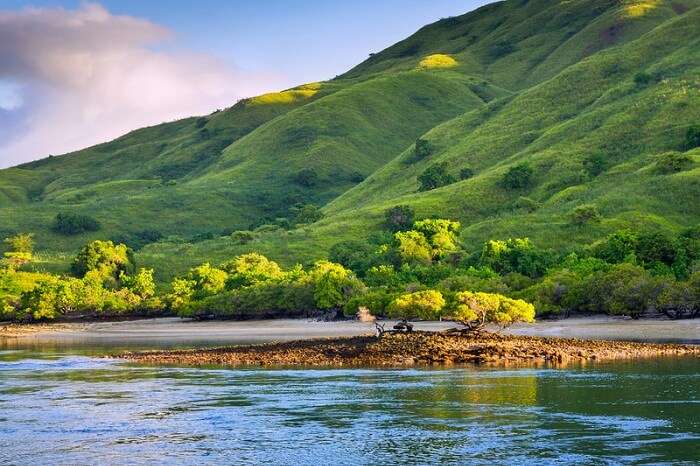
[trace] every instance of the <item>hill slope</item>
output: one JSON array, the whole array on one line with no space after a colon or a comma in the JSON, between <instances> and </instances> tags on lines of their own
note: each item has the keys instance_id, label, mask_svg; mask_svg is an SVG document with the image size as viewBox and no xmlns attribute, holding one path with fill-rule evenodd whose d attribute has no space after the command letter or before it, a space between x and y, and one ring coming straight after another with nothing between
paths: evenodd
<instances>
[{"instance_id":1,"label":"hill slope","mask_svg":"<svg viewBox=\"0 0 700 466\"><path fill-rule=\"evenodd\" d=\"M412 204L420 215L458 218L465 226L463 241L474 246L487 238L530 235L535 241L563 248L594 240L619 227L647 225L674 230L700 221L700 152L683 146L687 129L700 120L700 0L506 1L425 27L411 37L375 55L338 79L244 101L222 112L136 131L111 143L0 172L0 212L3 232L36 231L43 247L70 251L91 237L110 237L154 227L165 235L191 236L240 229L278 217L289 217L294 203L323 205L326 217L313 225L289 231L268 228L257 233L254 242L240 246L227 237L195 243L174 238L145 248L139 256L143 263L168 266L171 274L205 258L220 259L246 250L260 250L285 263L319 258L338 240L365 237L380 226L383 210L396 204ZM50 231L51 219L58 210L92 214L104 224L101 232L66 238ZM417 175L441 162L452 176L469 167L476 176L427 192L418 192ZM505 189L500 181L511 167L527 163L534 172L530 184L522 189ZM574 227L569 217L577 206L594 204L604 217L600 223ZM419 160L413 155L413 141L422 136L433 144L431 155ZM661 169L672 152L690 161L671 173ZM302 171L314 171L310 182L300 181Z\"/></svg>"}]
</instances>

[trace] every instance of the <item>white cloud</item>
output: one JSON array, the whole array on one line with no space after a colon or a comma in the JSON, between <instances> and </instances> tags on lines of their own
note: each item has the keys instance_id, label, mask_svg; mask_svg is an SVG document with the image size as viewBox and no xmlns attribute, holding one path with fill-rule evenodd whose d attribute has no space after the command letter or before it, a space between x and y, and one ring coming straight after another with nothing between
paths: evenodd
<instances>
[{"instance_id":1,"label":"white cloud","mask_svg":"<svg viewBox=\"0 0 700 466\"><path fill-rule=\"evenodd\" d=\"M245 73L213 57L194 53L157 51L154 47L171 38L172 33L159 25L139 18L113 15L100 5L86 4L77 10L53 9L27 9L19 11L0 11L0 82L19 83L20 87L0 86L0 123L6 123L0 130L0 166L8 166L53 154L61 154L115 138L132 129L188 116L209 113L217 108L229 106L240 98L260 93L282 85L278 76Z\"/></svg>"}]
</instances>

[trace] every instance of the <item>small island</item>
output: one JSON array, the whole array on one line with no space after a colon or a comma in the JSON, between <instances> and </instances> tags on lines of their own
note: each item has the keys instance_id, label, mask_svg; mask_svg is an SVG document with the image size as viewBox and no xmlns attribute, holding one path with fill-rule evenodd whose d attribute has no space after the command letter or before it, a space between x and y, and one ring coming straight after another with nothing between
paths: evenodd
<instances>
[{"instance_id":1,"label":"small island","mask_svg":"<svg viewBox=\"0 0 700 466\"><path fill-rule=\"evenodd\" d=\"M689 356L700 357L700 346L694 345L662 344L593 340L566 339L503 335L489 332L472 332L468 333L416 331L389 333L379 336L365 336L302 340L289 342L207 349L137 352L122 353L119 357L138 363L195 366L217 365L234 367L245 366L281 367L286 366L311 367L393 367L474 364L518 365L565 364L665 356Z\"/></svg>"}]
</instances>

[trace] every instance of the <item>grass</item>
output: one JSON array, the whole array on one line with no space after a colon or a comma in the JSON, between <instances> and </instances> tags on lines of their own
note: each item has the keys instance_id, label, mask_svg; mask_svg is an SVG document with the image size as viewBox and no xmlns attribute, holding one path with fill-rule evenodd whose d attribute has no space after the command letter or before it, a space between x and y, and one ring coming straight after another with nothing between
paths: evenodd
<instances>
[{"instance_id":1,"label":"grass","mask_svg":"<svg viewBox=\"0 0 700 466\"><path fill-rule=\"evenodd\" d=\"M212 115L173 122L133 132L117 140L72 154L0 171L0 234L32 230L46 254L45 269L65 269L69 255L86 241L149 229L160 230L167 238L138 252L139 263L157 268L161 282L202 261L221 262L237 254L257 250L286 265L308 263L325 256L332 245L341 240L363 238L380 228L384 210L398 204L411 204L421 217L450 217L463 222L462 242L476 250L485 239L529 236L536 244L563 249L594 241L621 227L648 228L676 231L700 222L700 151L688 151L693 163L677 173L660 173L656 166L662 154L681 151L687 127L700 121L700 0L551 2L536 0L528 2L510 1L489 5L469 14L440 21L378 54L336 79L249 99ZM278 229L258 233L252 242L242 246L223 233L288 216L294 203L321 204L326 217L313 225L290 231ZM59 210L93 215L103 223L103 231L77 237L57 237L48 227ZM468 166L476 176L433 191L419 193L416 177L431 164L445 162L454 176ZM499 183L506 170L524 162L533 167L536 176L528 189L506 190ZM595 205L603 217L599 224L571 225L571 212L580 205ZM412 145L419 136L430 141L434 151L424 159L415 159ZM303 169L312 169L318 177L311 185L299 185L296 175ZM636 82L633 76L642 71L652 77L648 83ZM591 158L602 160L599 173L588 169ZM522 208L520 197L532 199L535 210ZM193 237L208 232L214 239L194 242Z\"/></svg>"}]
</instances>

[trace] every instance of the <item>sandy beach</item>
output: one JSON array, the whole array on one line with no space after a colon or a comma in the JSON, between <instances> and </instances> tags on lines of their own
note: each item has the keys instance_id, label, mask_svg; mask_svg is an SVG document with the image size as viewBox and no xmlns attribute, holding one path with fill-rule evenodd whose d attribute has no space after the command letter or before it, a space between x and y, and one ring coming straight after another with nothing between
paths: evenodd
<instances>
[{"instance_id":1,"label":"sandy beach","mask_svg":"<svg viewBox=\"0 0 700 466\"><path fill-rule=\"evenodd\" d=\"M374 325L355 321L323 322L308 320L222 321L196 322L172 318L120 322L65 323L30 325L0 324L0 343L15 345L54 343L60 345L89 345L112 346L131 345L196 347L238 344L253 344L321 338L350 337L374 334ZM601 316L538 322L534 324L517 325L502 333L511 335L606 340L617 340L700 344L700 319L675 321L659 319L637 320ZM437 331L455 327L449 322L420 322L415 324L416 330Z\"/></svg>"}]
</instances>

